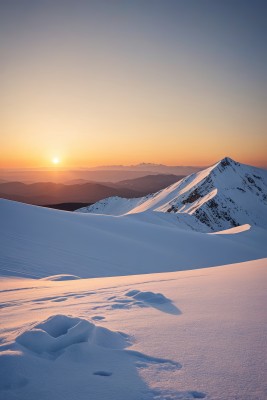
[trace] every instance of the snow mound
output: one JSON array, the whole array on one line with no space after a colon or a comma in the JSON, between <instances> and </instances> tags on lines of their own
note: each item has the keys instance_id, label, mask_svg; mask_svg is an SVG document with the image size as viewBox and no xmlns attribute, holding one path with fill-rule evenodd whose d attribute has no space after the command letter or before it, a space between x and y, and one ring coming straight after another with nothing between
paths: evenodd
<instances>
[{"instance_id":1,"label":"snow mound","mask_svg":"<svg viewBox=\"0 0 267 400\"><path fill-rule=\"evenodd\" d=\"M69 274L60 274L58 275L54 275L43 278L39 279L41 280L50 281L64 281L75 280L82 279L78 276Z\"/></svg>"},{"instance_id":2,"label":"snow mound","mask_svg":"<svg viewBox=\"0 0 267 400\"><path fill-rule=\"evenodd\" d=\"M16 338L16 342L29 350L39 354L44 353L48 353L52 354L68 347L74 344L86 342L108 348L124 348L127 342L126 340L126 336L118 332L114 332L102 327L98 327L92 323L86 320L78 318L74 318L64 315L56 315L49 318L43 322L24 332Z\"/></svg>"},{"instance_id":3,"label":"snow mound","mask_svg":"<svg viewBox=\"0 0 267 400\"><path fill-rule=\"evenodd\" d=\"M158 304L162 304L171 302L170 301L170 300L160 293L156 293L148 291L131 290L124 294L126 295L126 296L134 298L137 300L149 303Z\"/></svg>"}]
</instances>

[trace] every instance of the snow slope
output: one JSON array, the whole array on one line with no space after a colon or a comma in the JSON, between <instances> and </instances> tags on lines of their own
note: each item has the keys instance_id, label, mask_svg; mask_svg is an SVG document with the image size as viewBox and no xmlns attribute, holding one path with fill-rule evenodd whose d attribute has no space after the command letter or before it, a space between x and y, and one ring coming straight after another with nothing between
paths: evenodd
<instances>
[{"instance_id":1,"label":"snow slope","mask_svg":"<svg viewBox=\"0 0 267 400\"><path fill-rule=\"evenodd\" d=\"M206 267L267 257L266 243L267 239L267 231L255 226L251 229L238 234L218 235L212 235L181 229L174 225L172 215L165 215L161 213L145 213L129 215L119 217L91 214L73 213L43 208L5 200L0 200L0 241L1 245L0 260L0 275L13 275L39 278L54 275L70 274L83 278L91 277L123 275L173 271Z\"/></svg>"},{"instance_id":2,"label":"snow slope","mask_svg":"<svg viewBox=\"0 0 267 400\"><path fill-rule=\"evenodd\" d=\"M115 215L122 215L152 211L175 214L175 219L181 226L205 232L221 230L245 224L267 227L267 171L239 163L227 157L213 166L187 177L151 196L132 200L120 198L109 198L88 207L76 211L82 212Z\"/></svg>"},{"instance_id":3,"label":"snow slope","mask_svg":"<svg viewBox=\"0 0 267 400\"><path fill-rule=\"evenodd\" d=\"M190 271L110 278L84 279L63 282L10 278L2 278L0 296L1 307L0 356L0 398L7 400L89 400L191 400L195 399L218 400L265 400L267 391L267 372L266 368L267 346L266 326L267 316L264 307L267 301L267 259L233 265Z\"/></svg>"},{"instance_id":4,"label":"snow slope","mask_svg":"<svg viewBox=\"0 0 267 400\"><path fill-rule=\"evenodd\" d=\"M118 216L126 214L134 209L152 197L154 195L149 195L139 198L132 198L128 199L126 198L122 198L118 196L108 197L110 198L103 199L89 206L80 208L76 212L101 214L108 215Z\"/></svg>"}]
</instances>

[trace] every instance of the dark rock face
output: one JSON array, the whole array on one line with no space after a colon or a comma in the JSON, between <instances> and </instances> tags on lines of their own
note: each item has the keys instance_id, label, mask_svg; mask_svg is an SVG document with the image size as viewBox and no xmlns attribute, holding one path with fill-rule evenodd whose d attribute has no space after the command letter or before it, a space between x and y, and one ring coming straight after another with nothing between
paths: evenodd
<instances>
[{"instance_id":1,"label":"dark rock face","mask_svg":"<svg viewBox=\"0 0 267 400\"><path fill-rule=\"evenodd\" d=\"M173 213L178 212L178 208L173 205L166 211L169 213Z\"/></svg>"},{"instance_id":2,"label":"dark rock face","mask_svg":"<svg viewBox=\"0 0 267 400\"><path fill-rule=\"evenodd\" d=\"M197 200L202 197L200 193L199 194L198 189L195 189L186 199L181 202L184 204L190 203L190 204L195 202Z\"/></svg>"},{"instance_id":3,"label":"dark rock face","mask_svg":"<svg viewBox=\"0 0 267 400\"><path fill-rule=\"evenodd\" d=\"M227 157L223 158L220 162L220 165L224 167L231 166L240 166L240 163L237 162L229 157Z\"/></svg>"},{"instance_id":4,"label":"dark rock face","mask_svg":"<svg viewBox=\"0 0 267 400\"><path fill-rule=\"evenodd\" d=\"M230 161L231 160L227 157L221 161L221 165L224 167L231 165Z\"/></svg>"}]
</instances>

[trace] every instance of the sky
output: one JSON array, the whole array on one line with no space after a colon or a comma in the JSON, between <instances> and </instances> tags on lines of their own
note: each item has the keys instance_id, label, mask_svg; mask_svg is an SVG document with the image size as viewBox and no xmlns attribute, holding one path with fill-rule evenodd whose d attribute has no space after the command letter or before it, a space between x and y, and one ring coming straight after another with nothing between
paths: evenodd
<instances>
[{"instance_id":1,"label":"sky","mask_svg":"<svg viewBox=\"0 0 267 400\"><path fill-rule=\"evenodd\" d=\"M67 168L114 164L132 164L150 162L172 165L210 165L227 155L238 161L259 166L267 166L266 150L267 146L266 118L267 98L267 17L267 2L259 0L120 0L63 0L0 0L0 128L1 168L24 168L49 167L56 157L60 166Z\"/></svg>"}]
</instances>

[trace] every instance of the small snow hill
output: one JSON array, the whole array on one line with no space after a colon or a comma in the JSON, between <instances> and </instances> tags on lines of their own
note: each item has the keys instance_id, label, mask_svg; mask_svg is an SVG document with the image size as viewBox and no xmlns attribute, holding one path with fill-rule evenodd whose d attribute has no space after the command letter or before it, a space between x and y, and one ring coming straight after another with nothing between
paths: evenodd
<instances>
[{"instance_id":1,"label":"small snow hill","mask_svg":"<svg viewBox=\"0 0 267 400\"><path fill-rule=\"evenodd\" d=\"M152 212L173 214L178 225L202 232L213 232L247 224L254 225L265 228L267 227L267 170L241 164L227 157L214 165L204 170L191 175L154 194L139 198L131 199L112 197L102 200L90 206L79 209L77 212L111 215L117 216Z\"/></svg>"},{"instance_id":2,"label":"small snow hill","mask_svg":"<svg viewBox=\"0 0 267 400\"><path fill-rule=\"evenodd\" d=\"M182 270L199 268L257 259L267 256L266 242L267 238L267 230L257 226L236 233L231 230L224 234L212 234L194 231L190 229L181 229L171 221L176 214L153 212L127 215L120 217L105 215L74 213L29 205L1 199L0 204L0 276L21 276L33 278L42 278L49 277L45 284L53 280L64 280L77 277L82 278L139 274ZM162 219L156 216L163 215Z\"/></svg>"}]
</instances>

